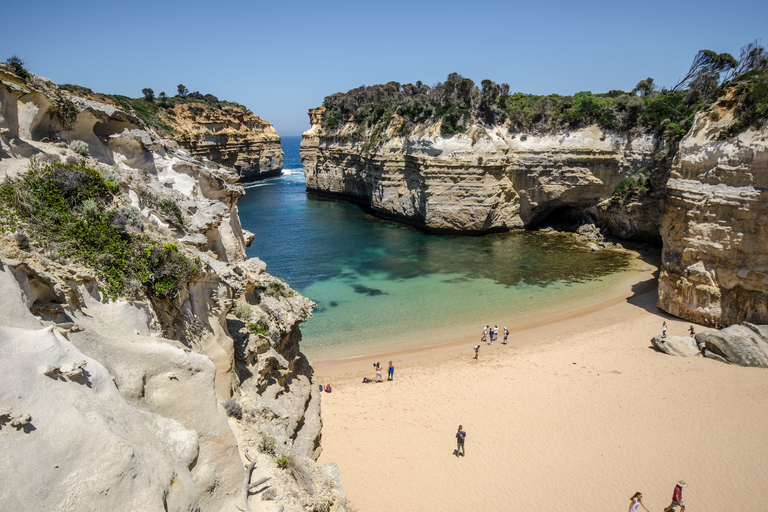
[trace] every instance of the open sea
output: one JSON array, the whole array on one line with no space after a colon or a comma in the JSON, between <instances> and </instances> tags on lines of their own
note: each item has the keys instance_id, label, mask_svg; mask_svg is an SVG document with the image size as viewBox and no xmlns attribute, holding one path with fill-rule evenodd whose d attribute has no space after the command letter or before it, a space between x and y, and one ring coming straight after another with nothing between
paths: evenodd
<instances>
[{"instance_id":1,"label":"open sea","mask_svg":"<svg viewBox=\"0 0 768 512\"><path fill-rule=\"evenodd\" d=\"M359 356L450 341L466 333L468 325L480 336L483 326L498 324L501 331L504 321L512 332L516 324L530 323L559 310L600 302L605 290L627 279L635 257L617 251L591 251L571 235L524 232L471 237L427 234L410 227L372 217L353 204L307 196L299 153L300 137L283 137L284 167L282 176L251 184L238 204L243 227L257 235L247 254L267 262L267 273L283 278L292 288L317 303L313 318L302 324L302 351L315 361Z\"/></svg>"}]
</instances>

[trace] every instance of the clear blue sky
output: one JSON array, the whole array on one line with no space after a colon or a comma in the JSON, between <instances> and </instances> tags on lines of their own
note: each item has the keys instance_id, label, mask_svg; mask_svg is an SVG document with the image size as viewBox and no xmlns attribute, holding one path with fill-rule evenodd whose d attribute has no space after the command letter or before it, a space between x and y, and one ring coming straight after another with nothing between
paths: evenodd
<instances>
[{"instance_id":1,"label":"clear blue sky","mask_svg":"<svg viewBox=\"0 0 768 512\"><path fill-rule=\"evenodd\" d=\"M173 2L49 1L30 2L5 2L0 37L0 60L17 54L31 71L60 83L75 83L99 92L139 97L144 87L174 95L177 84L245 105L261 117L273 123L280 135L298 135L309 127L307 109L322 105L324 96L359 86L390 82L435 84L454 71L479 82L486 78L510 84L512 92L573 94L584 89L602 93L612 89L631 90L638 81L651 76L658 85L671 87L684 75L698 49L737 54L743 45L757 39L768 47L768 0L734 2L655 0L644 2L596 1L516 1L397 0L386 2L345 1L235 0Z\"/></svg>"}]
</instances>

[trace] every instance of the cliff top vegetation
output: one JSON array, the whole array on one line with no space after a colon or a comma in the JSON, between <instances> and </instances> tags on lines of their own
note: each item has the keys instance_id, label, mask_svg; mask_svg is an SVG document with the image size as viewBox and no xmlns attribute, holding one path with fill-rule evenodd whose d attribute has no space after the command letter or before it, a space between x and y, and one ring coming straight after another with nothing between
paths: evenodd
<instances>
[{"instance_id":1,"label":"cliff top vegetation","mask_svg":"<svg viewBox=\"0 0 768 512\"><path fill-rule=\"evenodd\" d=\"M54 163L42 166L32 166L29 171L17 178L6 177L0 184L0 233L13 233L19 249L27 250L34 246L49 258L63 262L71 260L93 270L101 282L105 297L113 299L119 296L135 296L142 291L152 297L168 297L176 294L181 283L202 270L199 260L189 258L173 243L164 243L145 234L139 210L127 203L125 196L121 194L121 177L110 170L89 168L82 165Z\"/></svg>"},{"instance_id":2,"label":"cliff top vegetation","mask_svg":"<svg viewBox=\"0 0 768 512\"><path fill-rule=\"evenodd\" d=\"M651 132L670 141L680 140L691 127L695 113L710 106L724 95L729 86L736 86L738 119L728 132L732 134L763 123L768 116L768 52L755 41L743 47L738 59L726 53L721 54L708 50L698 52L688 72L682 80L671 89L659 89L651 77L640 81L632 91L613 90L606 93L579 92L571 96L511 93L510 86L485 79L479 85L457 73L450 73L446 80L431 87L419 81L415 84L386 83L382 85L362 86L344 93L337 93L326 97L323 103L322 128L331 133L349 124L357 125L353 133L363 138L367 129L372 130L370 138L375 139L394 125L399 135L406 136L420 125L439 123L441 135L448 136L464 131L473 123L508 127L510 131L551 132L597 124L603 129L632 134Z\"/></svg>"},{"instance_id":3,"label":"cliff top vegetation","mask_svg":"<svg viewBox=\"0 0 768 512\"><path fill-rule=\"evenodd\" d=\"M157 132L159 136L167 137L173 136L176 130L175 126L176 108L186 105L191 114L199 116L210 110L223 112L228 111L240 110L251 113L248 109L236 102L221 100L211 94L203 94L198 91L189 92L183 84L179 84L176 95L168 96L165 92L161 92L156 96L152 88L144 88L142 92L143 96L134 98L122 95L95 93L91 89L77 85L69 84L62 84L60 88L83 98L110 104L136 116Z\"/></svg>"}]
</instances>

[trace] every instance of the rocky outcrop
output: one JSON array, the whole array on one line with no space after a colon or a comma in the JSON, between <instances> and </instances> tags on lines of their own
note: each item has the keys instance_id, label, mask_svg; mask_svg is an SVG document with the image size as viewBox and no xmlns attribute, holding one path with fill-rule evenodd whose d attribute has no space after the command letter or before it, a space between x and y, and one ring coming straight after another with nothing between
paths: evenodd
<instances>
[{"instance_id":1,"label":"rocky outcrop","mask_svg":"<svg viewBox=\"0 0 768 512\"><path fill-rule=\"evenodd\" d=\"M704 324L718 327L745 321L762 324L768 322L768 226L765 221L768 214L768 127L758 130L751 129L734 138L719 140L720 132L733 122L731 110L721 104L711 111L699 114L690 132L681 142L678 156L667 184L667 195L661 229L664 246L659 283L659 307L672 314Z\"/></svg>"},{"instance_id":2,"label":"rocky outcrop","mask_svg":"<svg viewBox=\"0 0 768 512\"><path fill-rule=\"evenodd\" d=\"M173 116L165 116L164 120L174 128L174 139L194 156L203 156L218 164L234 169L239 176L242 183L280 175L283 163L283 152L281 148L280 139L271 123L262 119L243 107L231 105L219 109L207 108L188 104L178 106L172 110Z\"/></svg>"},{"instance_id":3,"label":"rocky outcrop","mask_svg":"<svg viewBox=\"0 0 768 512\"><path fill-rule=\"evenodd\" d=\"M683 357L700 356L701 354L695 338L688 336L671 336L667 337L655 336L651 341L653 347L660 352L670 355Z\"/></svg>"},{"instance_id":4,"label":"rocky outcrop","mask_svg":"<svg viewBox=\"0 0 768 512\"><path fill-rule=\"evenodd\" d=\"M745 322L739 325L733 325L716 332L701 333L696 336L696 340L705 356L725 362L742 366L759 367L768 368L768 325L756 325Z\"/></svg>"},{"instance_id":5,"label":"rocky outcrop","mask_svg":"<svg viewBox=\"0 0 768 512\"><path fill-rule=\"evenodd\" d=\"M304 133L301 151L308 192L341 198L359 203L379 216L391 218L434 232L479 233L536 227L543 224L578 223L590 214L586 211L611 195L617 182L643 167L650 167L659 142L649 135L631 139L624 135L604 132L594 126L570 132L549 135L512 133L506 128L473 124L466 133L446 138L439 135L437 126L424 126L406 138L393 133L380 134L382 142L374 147L375 134L358 135L358 126L350 124L332 134L325 133L320 123L321 108L310 111L312 128Z\"/></svg>"},{"instance_id":6,"label":"rocky outcrop","mask_svg":"<svg viewBox=\"0 0 768 512\"><path fill-rule=\"evenodd\" d=\"M707 332L696 334L695 338L686 336L654 337L651 342L655 349L666 354L685 357L696 356L705 356L725 363L743 366L768 368L768 325L756 325L745 322L739 325L732 325L719 331Z\"/></svg>"},{"instance_id":7,"label":"rocky outcrop","mask_svg":"<svg viewBox=\"0 0 768 512\"><path fill-rule=\"evenodd\" d=\"M5 298L0 313L0 449L8 463L0 466L0 509L120 509L190 511L247 509L259 499L273 500L274 508L344 510L346 502L337 467L315 463L321 451L320 397L311 366L300 350L300 323L310 318L314 304L265 271L267 266L257 259L246 259L245 248L254 236L241 228L236 205L243 192L235 172L194 156L174 141L158 139L117 108L71 99L75 109L66 124L58 116L59 100L50 96L51 82L35 77L24 85L9 81L0 84L1 173L12 177L32 167L69 160L97 169L122 189L115 206L134 206L145 236L175 247L200 261L201 271L183 283L177 294L164 298L146 296L137 288L132 299L106 300L96 273L49 252L43 244L11 232L0 233L0 294ZM87 140L91 155L76 154L61 141ZM257 490L242 494L244 480L264 482ZM39 137L42 117L56 137ZM251 311L251 322L233 314L235 307ZM288 474L277 462L291 460ZM31 102L46 113L32 115Z\"/></svg>"}]
</instances>

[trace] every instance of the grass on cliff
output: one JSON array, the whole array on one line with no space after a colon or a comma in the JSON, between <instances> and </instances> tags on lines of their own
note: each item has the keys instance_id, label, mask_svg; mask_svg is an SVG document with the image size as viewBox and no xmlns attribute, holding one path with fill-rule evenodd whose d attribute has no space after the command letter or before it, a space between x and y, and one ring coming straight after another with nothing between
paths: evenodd
<instances>
[{"instance_id":1,"label":"grass on cliff","mask_svg":"<svg viewBox=\"0 0 768 512\"><path fill-rule=\"evenodd\" d=\"M105 179L99 171L86 167L73 165L53 164L40 169L32 169L17 179L7 178L0 184L0 230L27 234L45 254L57 258L71 259L93 270L99 279L106 300L136 293L138 286L149 296L165 298L174 296L183 282L201 271L200 260L186 257L174 243L161 243L141 233L136 232L126 207L120 208L115 200L120 188L113 182Z\"/></svg>"}]
</instances>

